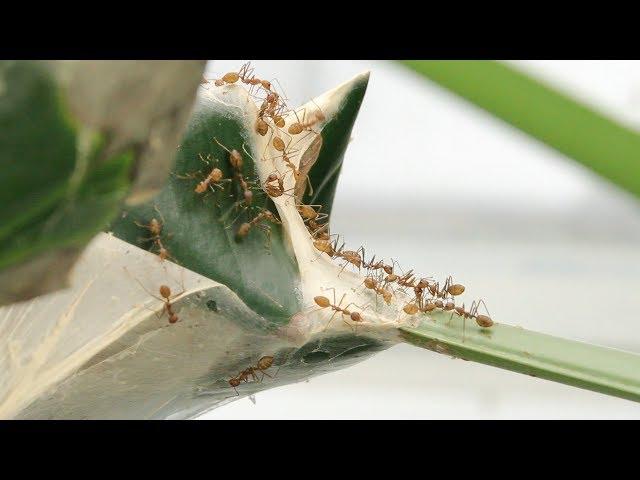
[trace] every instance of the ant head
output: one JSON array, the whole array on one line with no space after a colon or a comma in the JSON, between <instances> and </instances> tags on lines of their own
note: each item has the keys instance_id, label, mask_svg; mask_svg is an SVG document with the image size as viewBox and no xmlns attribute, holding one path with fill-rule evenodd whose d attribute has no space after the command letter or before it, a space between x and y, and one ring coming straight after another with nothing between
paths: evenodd
<instances>
[{"instance_id":1,"label":"ant head","mask_svg":"<svg viewBox=\"0 0 640 480\"><path fill-rule=\"evenodd\" d=\"M240 379L237 378L233 378L229 380L229 384L233 387L235 388L235 387L239 386L241 382Z\"/></svg>"},{"instance_id":2,"label":"ant head","mask_svg":"<svg viewBox=\"0 0 640 480\"><path fill-rule=\"evenodd\" d=\"M169 322L172 323L172 324L177 322L178 320L178 315L174 313L174 314L171 315L169 319Z\"/></svg>"}]
</instances>

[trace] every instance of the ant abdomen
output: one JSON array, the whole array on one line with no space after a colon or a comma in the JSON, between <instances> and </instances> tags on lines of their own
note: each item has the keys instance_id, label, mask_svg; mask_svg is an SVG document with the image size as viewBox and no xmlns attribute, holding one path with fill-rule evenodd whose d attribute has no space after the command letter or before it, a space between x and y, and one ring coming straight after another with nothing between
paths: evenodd
<instances>
[{"instance_id":1,"label":"ant abdomen","mask_svg":"<svg viewBox=\"0 0 640 480\"><path fill-rule=\"evenodd\" d=\"M170 298L171 296L171 292L170 287L169 287L166 285L161 285L159 289L159 291L162 297L166 299Z\"/></svg>"},{"instance_id":2,"label":"ant abdomen","mask_svg":"<svg viewBox=\"0 0 640 480\"><path fill-rule=\"evenodd\" d=\"M494 323L491 318L485 315L477 315L475 318L476 323L481 327L483 328L487 328L492 327Z\"/></svg>"},{"instance_id":3,"label":"ant abdomen","mask_svg":"<svg viewBox=\"0 0 640 480\"><path fill-rule=\"evenodd\" d=\"M263 370L270 368L273 363L275 357L271 356L264 356L258 360L257 365L258 369Z\"/></svg>"},{"instance_id":4,"label":"ant abdomen","mask_svg":"<svg viewBox=\"0 0 640 480\"><path fill-rule=\"evenodd\" d=\"M331 305L330 301L327 297L321 296L317 296L313 298L315 299L314 300L317 305L322 308L326 308L330 306Z\"/></svg>"}]
</instances>

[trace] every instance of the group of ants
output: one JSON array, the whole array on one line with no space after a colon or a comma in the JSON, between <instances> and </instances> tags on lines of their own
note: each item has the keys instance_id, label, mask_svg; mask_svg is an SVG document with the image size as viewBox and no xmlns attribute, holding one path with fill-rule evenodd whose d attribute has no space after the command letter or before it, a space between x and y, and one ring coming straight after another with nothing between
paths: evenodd
<instances>
[{"instance_id":1,"label":"group of ants","mask_svg":"<svg viewBox=\"0 0 640 480\"><path fill-rule=\"evenodd\" d=\"M478 313L480 305L486 306L482 300L472 302L469 310L455 304L454 298L465 291L465 287L457 283L449 276L443 285L429 278L417 278L411 270L400 275L395 270L395 261L389 264L374 257L366 261L363 247L355 251L345 250L345 243L338 247L339 237L328 234L328 214L320 213L322 206L298 204L297 208L313 240L313 245L318 251L334 260L344 261L341 272L348 265L367 270L364 287L383 299L388 306L397 292L413 291L413 297L403 308L404 313L411 316L421 312L426 314L435 311L445 311L457 315L465 320L472 319L482 328L489 328L494 324L490 316ZM283 116L288 110L282 96L275 91L271 82L254 76L252 67L247 63L236 72L229 72L212 82L218 87L241 83L249 86L249 94L262 100L255 125L255 131L263 137L271 130L270 142L297 181L300 174L292 159L295 152L290 147L293 137L304 133L321 135L312 128L326 119L319 109L306 121L306 111L301 120L294 110L297 121L292 123L284 134L285 122ZM230 149L215 138L215 142L227 152L232 174L231 178L226 178L222 170L213 165L203 177L202 172L189 173L175 176L182 179L197 180L193 193L200 195L209 192L224 191L225 184L235 183L238 199L230 209L241 209L241 213L254 211L254 191L258 190L256 181L248 181L243 173L244 162L242 154L237 149ZM282 223L271 210L261 206L256 215L241 224L236 232L236 241L242 241L254 227L262 230L269 243L270 229L268 223L277 224ZM260 381L270 375L265 371L273 365L273 356L264 356L258 360L257 364L244 369L227 382L237 392L237 387L243 382ZM156 206L160 219L153 217L148 224L134 223L150 232L150 237L142 239L151 243L161 261L168 259L176 261L162 242L164 219ZM335 291L333 303L325 296L314 296L314 303L321 309L330 308L333 312L327 327L336 314L340 314L348 325L347 318L356 324L364 321L362 314L366 307L360 312L349 310L351 304L341 308L344 297L336 304ZM270 173L259 189L272 198L289 195L284 186L284 176L277 172ZM141 285L151 295L164 303L161 315L166 312L171 324L180 320L171 303L185 291L173 295L167 284L159 287L160 298L154 295ZM198 158L208 165L217 164L208 154L206 158L200 154ZM283 134L289 137L288 146L282 139ZM243 151L251 157L243 144ZM203 84L210 82L203 77ZM257 373L263 374L259 381Z\"/></svg>"}]
</instances>

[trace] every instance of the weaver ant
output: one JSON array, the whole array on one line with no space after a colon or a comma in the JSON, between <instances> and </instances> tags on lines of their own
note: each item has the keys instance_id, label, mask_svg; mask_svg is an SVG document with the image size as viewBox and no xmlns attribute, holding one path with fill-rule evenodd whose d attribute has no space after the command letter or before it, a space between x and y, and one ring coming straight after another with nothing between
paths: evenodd
<instances>
[{"instance_id":1,"label":"weaver ant","mask_svg":"<svg viewBox=\"0 0 640 480\"><path fill-rule=\"evenodd\" d=\"M172 301L178 297L185 293L184 283L182 279L181 292L172 295L170 287L164 284L159 287L160 298L151 292L136 278L131 275L126 267L123 267L128 274L138 282L138 283L148 294L164 303L161 315L156 314L158 319L162 318L162 315L166 312L169 318L169 323L175 323L180 319L173 309ZM182 270L182 274L184 274L184 270Z\"/></svg>"},{"instance_id":2,"label":"weaver ant","mask_svg":"<svg viewBox=\"0 0 640 480\"><path fill-rule=\"evenodd\" d=\"M237 395L239 395L237 388L243 380L246 384L250 377L256 382L263 381L258 379L256 372L263 373L263 379L265 375L271 378L273 378L265 371L272 366L274 360L274 356L265 356L260 358L255 366L251 366L243 370L235 377L233 377L228 381L229 385L233 387Z\"/></svg>"},{"instance_id":3,"label":"weaver ant","mask_svg":"<svg viewBox=\"0 0 640 480\"><path fill-rule=\"evenodd\" d=\"M133 222L138 226L146 229L151 233L151 237L138 239L141 241L151 241L153 246L157 248L158 252L158 256L162 262L163 261L168 258L173 258L163 244L161 240L162 230L165 222L164 218L156 206L154 208L160 217L161 220L157 220L155 217L150 220L149 224L142 224L136 221Z\"/></svg>"},{"instance_id":4,"label":"weaver ant","mask_svg":"<svg viewBox=\"0 0 640 480\"><path fill-rule=\"evenodd\" d=\"M258 228L264 232L267 238L267 246L270 242L270 236L271 234L270 227L259 223L263 220L267 220L275 224L281 224L280 220L269 210L263 209L258 215L248 222L242 223L239 228L236 234L236 241L240 241L245 238L253 227Z\"/></svg>"},{"instance_id":5,"label":"weaver ant","mask_svg":"<svg viewBox=\"0 0 640 480\"><path fill-rule=\"evenodd\" d=\"M248 182L247 182L242 173L243 161L241 154L236 149L230 150L214 137L214 141L222 148L229 153L229 161L235 172L234 178L235 177L242 191L243 199L240 203L244 203L247 207L251 206L253 199L253 193Z\"/></svg>"},{"instance_id":6,"label":"weaver ant","mask_svg":"<svg viewBox=\"0 0 640 480\"><path fill-rule=\"evenodd\" d=\"M348 308L353 305L359 308L363 311L367 309L362 307L361 307L352 302L343 308L340 306L344 300L346 293L344 293L339 303L336 305L335 288L330 288L333 292L334 299L333 304L326 296L318 296L314 297L314 302L322 309L327 308L331 308L334 312L325 327L325 331L333 319L336 313L339 313L343 316L349 317L354 322L363 322L361 313L349 311ZM343 320L347 325L351 326L343 317Z\"/></svg>"}]
</instances>

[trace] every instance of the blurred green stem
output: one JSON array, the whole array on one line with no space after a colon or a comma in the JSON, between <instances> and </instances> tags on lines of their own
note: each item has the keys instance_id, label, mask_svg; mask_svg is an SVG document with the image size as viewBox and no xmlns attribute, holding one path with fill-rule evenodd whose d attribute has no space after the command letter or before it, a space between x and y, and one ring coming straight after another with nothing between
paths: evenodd
<instances>
[{"instance_id":1,"label":"blurred green stem","mask_svg":"<svg viewBox=\"0 0 640 480\"><path fill-rule=\"evenodd\" d=\"M493 61L412 61L402 62L417 72L437 83L584 165L634 194L640 197L640 135L633 131L505 64Z\"/></svg>"}]
</instances>

